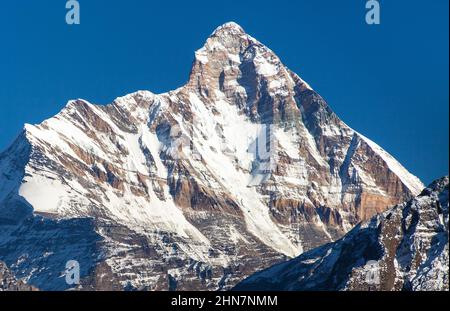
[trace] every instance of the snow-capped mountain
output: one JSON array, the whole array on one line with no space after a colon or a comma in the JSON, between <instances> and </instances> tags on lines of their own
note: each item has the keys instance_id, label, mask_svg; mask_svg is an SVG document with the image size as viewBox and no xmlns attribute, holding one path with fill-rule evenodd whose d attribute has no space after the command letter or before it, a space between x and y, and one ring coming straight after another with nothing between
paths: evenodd
<instances>
[{"instance_id":1,"label":"snow-capped mountain","mask_svg":"<svg viewBox=\"0 0 450 311\"><path fill-rule=\"evenodd\" d=\"M305 253L294 259L254 274L236 286L235 290L431 290L449 290L449 213L448 209L449 189L449 178L445 177L434 182L417 197L405 203L397 205L357 226L341 239Z\"/></svg>"},{"instance_id":2,"label":"snow-capped mountain","mask_svg":"<svg viewBox=\"0 0 450 311\"><path fill-rule=\"evenodd\" d=\"M342 122L319 95L297 75L289 70L272 51L246 33L236 23L227 23L216 29L195 56L188 82L181 88L162 94L140 91L117 99L109 106L95 105L83 100L70 101L60 113L38 125L26 125L23 132L10 147L0 155L0 256L17 276L42 289L68 289L63 277L66 261L77 260L80 264L83 288L116 289L227 289L255 271L341 237L358 223L393 205L414 197L423 189L423 184L380 147Z\"/></svg>"}]
</instances>

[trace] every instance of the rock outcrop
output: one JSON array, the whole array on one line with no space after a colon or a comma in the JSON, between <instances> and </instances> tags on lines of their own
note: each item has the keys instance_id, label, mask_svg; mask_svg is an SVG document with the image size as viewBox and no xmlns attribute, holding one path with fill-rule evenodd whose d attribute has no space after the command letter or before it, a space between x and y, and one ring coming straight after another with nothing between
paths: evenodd
<instances>
[{"instance_id":1,"label":"rock outcrop","mask_svg":"<svg viewBox=\"0 0 450 311\"><path fill-rule=\"evenodd\" d=\"M0 291L34 291L38 290L35 287L28 285L24 282L20 280L17 280L11 272L3 262L0 262Z\"/></svg>"}]
</instances>

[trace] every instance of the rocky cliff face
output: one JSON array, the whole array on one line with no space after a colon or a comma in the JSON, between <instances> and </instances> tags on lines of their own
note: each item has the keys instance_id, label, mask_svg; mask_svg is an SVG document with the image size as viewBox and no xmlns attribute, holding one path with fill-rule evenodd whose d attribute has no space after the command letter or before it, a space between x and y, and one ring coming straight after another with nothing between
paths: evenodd
<instances>
[{"instance_id":1,"label":"rocky cliff face","mask_svg":"<svg viewBox=\"0 0 450 311\"><path fill-rule=\"evenodd\" d=\"M217 28L197 52L187 84L177 90L157 95L147 91L140 91L118 99L106 106L94 105L84 100L71 101L58 115L38 125L28 125L10 148L0 155L0 259L6 261L15 273L43 289L68 289L61 276L66 260L79 260L85 288L170 289L226 289L255 271L341 237L355 225L390 206L416 196L423 188L421 182L376 144L350 128L336 116L325 102L307 83L288 69L272 51L246 33L234 22Z\"/></svg>"},{"instance_id":2,"label":"rocky cliff face","mask_svg":"<svg viewBox=\"0 0 450 311\"><path fill-rule=\"evenodd\" d=\"M236 286L235 290L393 290L449 290L449 214L448 209L449 187L449 179L446 177L434 182L417 197L410 201L396 206L357 226L340 240L307 252L292 260L275 266L251 276Z\"/></svg>"},{"instance_id":3,"label":"rocky cliff face","mask_svg":"<svg viewBox=\"0 0 450 311\"><path fill-rule=\"evenodd\" d=\"M36 291L37 289L32 286L28 285L22 281L21 280L17 280L13 274L6 266L3 262L0 262L0 291Z\"/></svg>"}]
</instances>

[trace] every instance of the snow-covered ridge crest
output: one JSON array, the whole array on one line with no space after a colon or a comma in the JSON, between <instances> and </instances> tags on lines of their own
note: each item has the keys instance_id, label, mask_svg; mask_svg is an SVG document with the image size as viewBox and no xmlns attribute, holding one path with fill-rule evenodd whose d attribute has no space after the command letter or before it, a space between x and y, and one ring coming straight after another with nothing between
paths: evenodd
<instances>
[{"instance_id":1,"label":"snow-covered ridge crest","mask_svg":"<svg viewBox=\"0 0 450 311\"><path fill-rule=\"evenodd\" d=\"M398 176L399 176L402 181L411 191L417 195L423 190L425 186L423 184L420 179L415 176L408 171L394 158L389 154L382 148L374 142L366 137L359 133L357 134L378 154L379 154L392 171Z\"/></svg>"}]
</instances>

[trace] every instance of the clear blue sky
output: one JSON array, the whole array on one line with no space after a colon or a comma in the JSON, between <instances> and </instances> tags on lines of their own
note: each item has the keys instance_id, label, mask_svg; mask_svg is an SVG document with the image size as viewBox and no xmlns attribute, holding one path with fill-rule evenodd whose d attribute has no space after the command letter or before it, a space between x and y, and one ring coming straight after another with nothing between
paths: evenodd
<instances>
[{"instance_id":1,"label":"clear blue sky","mask_svg":"<svg viewBox=\"0 0 450 311\"><path fill-rule=\"evenodd\" d=\"M107 104L117 97L141 89L162 93L180 86L187 80L194 53L216 26L228 21L236 21L249 33L267 45L278 54L286 65L296 72L324 97L337 114L349 125L378 143L397 158L402 164L425 183L448 173L449 81L448 0L381 0L381 26L368 26L365 22L365 0L232 1L163 1L129 0L125 1L79 0L81 7L81 26L69 26L65 24L65 0L37 0L33 1L0 1L0 150L6 148L21 130L24 123L37 123L57 113L69 99L82 98L98 104Z\"/></svg>"}]
</instances>

